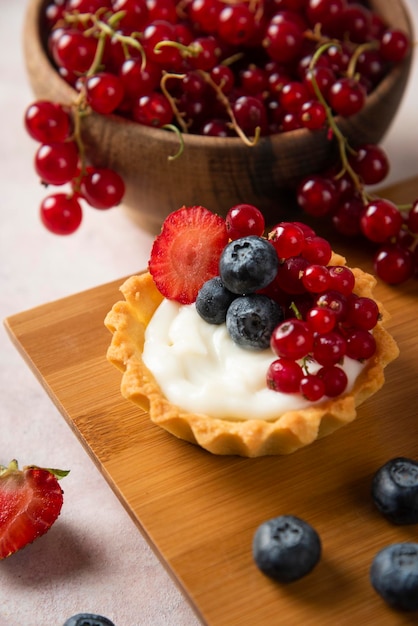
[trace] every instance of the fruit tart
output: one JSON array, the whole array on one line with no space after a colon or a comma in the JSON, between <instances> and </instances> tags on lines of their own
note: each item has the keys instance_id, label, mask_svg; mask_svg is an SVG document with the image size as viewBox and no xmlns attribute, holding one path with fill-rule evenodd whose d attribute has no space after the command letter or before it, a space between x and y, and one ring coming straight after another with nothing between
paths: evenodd
<instances>
[{"instance_id":1,"label":"fruit tart","mask_svg":"<svg viewBox=\"0 0 418 626\"><path fill-rule=\"evenodd\" d=\"M105 324L113 336L106 358L123 373L121 387L122 395L148 412L153 422L179 438L198 445L214 454L252 457L292 453L355 419L357 406L380 389L384 382L384 367L399 355L396 343L384 327L387 313L373 298L374 278L360 269L347 267L345 259L332 251L330 243L300 222L280 222L265 235L263 216L252 205L237 205L223 219L202 206L183 207L168 216L153 244L147 272L128 278L121 287L124 299L116 303L106 317Z\"/></svg>"}]
</instances>

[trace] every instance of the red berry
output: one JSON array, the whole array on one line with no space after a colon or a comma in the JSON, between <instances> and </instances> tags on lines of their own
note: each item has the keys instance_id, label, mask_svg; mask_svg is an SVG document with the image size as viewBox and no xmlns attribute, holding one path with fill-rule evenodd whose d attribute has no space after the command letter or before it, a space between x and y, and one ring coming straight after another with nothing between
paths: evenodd
<instances>
[{"instance_id":1,"label":"red berry","mask_svg":"<svg viewBox=\"0 0 418 626\"><path fill-rule=\"evenodd\" d=\"M82 219L82 209L78 200L73 196L69 196L64 193L58 193L47 197L42 201L40 209L40 214L42 222L46 228L55 234L62 235L66 235L71 234L76 231L80 224Z\"/></svg>"},{"instance_id":2,"label":"red berry","mask_svg":"<svg viewBox=\"0 0 418 626\"><path fill-rule=\"evenodd\" d=\"M380 53L385 59L391 62L399 62L403 60L409 51L410 44L407 35L402 31L398 29L389 28L382 35L380 43Z\"/></svg>"},{"instance_id":3,"label":"red berry","mask_svg":"<svg viewBox=\"0 0 418 626\"><path fill-rule=\"evenodd\" d=\"M371 185L379 183L385 179L389 172L389 162L385 152L381 147L370 144L369 144L358 147L354 154L350 156L349 159L350 164L354 170L360 177L365 185Z\"/></svg>"},{"instance_id":4,"label":"red berry","mask_svg":"<svg viewBox=\"0 0 418 626\"><path fill-rule=\"evenodd\" d=\"M360 219L360 224L363 234L370 240L374 242L385 242L390 238L398 234L402 226L403 220L401 214L395 205L388 200L382 199L377 199L366 205Z\"/></svg>"},{"instance_id":5,"label":"red berry","mask_svg":"<svg viewBox=\"0 0 418 626\"><path fill-rule=\"evenodd\" d=\"M301 253L303 257L311 264L319 264L326 265L330 261L332 254L332 249L330 244L326 239L315 235L306 237L304 246Z\"/></svg>"},{"instance_id":6,"label":"red berry","mask_svg":"<svg viewBox=\"0 0 418 626\"><path fill-rule=\"evenodd\" d=\"M355 284L355 278L353 273L351 269L346 266L329 266L328 271L329 269L330 283L329 288L333 290L337 291L347 296L351 294L354 288Z\"/></svg>"},{"instance_id":7,"label":"red berry","mask_svg":"<svg viewBox=\"0 0 418 626\"><path fill-rule=\"evenodd\" d=\"M395 244L389 244L382 247L376 254L374 258L374 268L376 273L379 278L388 283L394 285L402 283L411 278L414 272L414 257L411 251Z\"/></svg>"},{"instance_id":8,"label":"red berry","mask_svg":"<svg viewBox=\"0 0 418 626\"><path fill-rule=\"evenodd\" d=\"M366 98L366 89L360 82L352 78L346 77L336 80L330 88L328 94L328 102L336 114L346 117L353 115L359 112L364 106Z\"/></svg>"},{"instance_id":9,"label":"red berry","mask_svg":"<svg viewBox=\"0 0 418 626\"><path fill-rule=\"evenodd\" d=\"M65 476L67 472L45 469L32 466L26 467L19 471L17 461L13 461L6 467L1 467L0 472L0 559L6 558L47 532L59 516L63 503L63 492L58 483L57 476L61 477Z\"/></svg>"},{"instance_id":10,"label":"red berry","mask_svg":"<svg viewBox=\"0 0 418 626\"><path fill-rule=\"evenodd\" d=\"M93 207L100 209L108 209L117 205L122 201L125 191L125 186L121 177L113 170L105 168L95 168L82 177L80 188L80 192L87 202Z\"/></svg>"},{"instance_id":11,"label":"red berry","mask_svg":"<svg viewBox=\"0 0 418 626\"><path fill-rule=\"evenodd\" d=\"M326 292L317 296L315 303L315 306L328 309L332 311L336 318L337 322L344 321L347 315L348 307L348 301L345 295L334 290L330 290Z\"/></svg>"},{"instance_id":12,"label":"red berry","mask_svg":"<svg viewBox=\"0 0 418 626\"><path fill-rule=\"evenodd\" d=\"M289 63L297 59L302 49L303 43L303 32L300 26L293 21L288 20L276 21L273 18L267 27L265 37L263 44L270 58L280 63L285 64Z\"/></svg>"},{"instance_id":13,"label":"red berry","mask_svg":"<svg viewBox=\"0 0 418 626\"><path fill-rule=\"evenodd\" d=\"M346 320L349 325L359 329L370 330L376 325L379 318L379 309L377 304L373 299L366 297L353 296L348 301L348 308Z\"/></svg>"},{"instance_id":14,"label":"red berry","mask_svg":"<svg viewBox=\"0 0 418 626\"><path fill-rule=\"evenodd\" d=\"M317 335L315 338L313 348L313 357L319 364L325 366L334 365L341 361L345 354L346 350L346 341L337 331L332 331L322 335Z\"/></svg>"},{"instance_id":15,"label":"red berry","mask_svg":"<svg viewBox=\"0 0 418 626\"><path fill-rule=\"evenodd\" d=\"M228 237L224 220L207 209L200 206L194 206L189 208L184 207L170 214L163 223L161 232L154 241L149 262L149 270L159 290L166 298L175 300L183 304L191 303L195 301L198 291L205 282L219 274L219 260L221 253L228 241Z\"/></svg>"},{"instance_id":16,"label":"red berry","mask_svg":"<svg viewBox=\"0 0 418 626\"><path fill-rule=\"evenodd\" d=\"M77 170L78 158L78 150L75 142L54 142L56 143L43 144L39 147L35 155L34 163L36 172L44 183L56 185L61 185L70 182L74 176Z\"/></svg>"},{"instance_id":17,"label":"red berry","mask_svg":"<svg viewBox=\"0 0 418 626\"><path fill-rule=\"evenodd\" d=\"M225 219L226 227L228 235L231 240L235 240L242 237L250 235L262 236L265 228L265 222L264 217L260 210L253 205L247 204L239 204L230 208Z\"/></svg>"},{"instance_id":18,"label":"red berry","mask_svg":"<svg viewBox=\"0 0 418 626\"><path fill-rule=\"evenodd\" d=\"M173 118L173 112L170 103L164 95L157 92L152 92L152 93L142 96L134 103L132 114L134 120L138 123L153 127L161 127L170 124Z\"/></svg>"},{"instance_id":19,"label":"red berry","mask_svg":"<svg viewBox=\"0 0 418 626\"><path fill-rule=\"evenodd\" d=\"M254 35L256 26L254 13L250 9L248 5L244 4L227 5L222 9L218 17L218 33L221 39L229 44L237 46L248 43Z\"/></svg>"},{"instance_id":20,"label":"red berry","mask_svg":"<svg viewBox=\"0 0 418 626\"><path fill-rule=\"evenodd\" d=\"M116 110L122 101L124 94L123 84L120 78L109 72L100 72L86 78L85 82L85 86L87 101L93 110L104 115L109 114Z\"/></svg>"},{"instance_id":21,"label":"red berry","mask_svg":"<svg viewBox=\"0 0 418 626\"><path fill-rule=\"evenodd\" d=\"M299 391L303 397L311 402L314 402L319 400L324 396L325 392L325 384L321 378L312 374L304 375L300 382Z\"/></svg>"},{"instance_id":22,"label":"red berry","mask_svg":"<svg viewBox=\"0 0 418 626\"><path fill-rule=\"evenodd\" d=\"M346 355L350 358L361 361L366 360L372 357L376 350L376 341L373 335L368 331L360 329L353 329L355 330L348 331L345 336L346 344Z\"/></svg>"},{"instance_id":23,"label":"red berry","mask_svg":"<svg viewBox=\"0 0 418 626\"><path fill-rule=\"evenodd\" d=\"M331 285L331 278L328 266L312 264L305 269L302 278L303 286L309 291L313 293L320 293L329 289Z\"/></svg>"},{"instance_id":24,"label":"red berry","mask_svg":"<svg viewBox=\"0 0 418 626\"><path fill-rule=\"evenodd\" d=\"M336 365L323 367L317 372L317 376L323 381L325 388L325 394L330 397L336 397L342 394L346 390L348 382L347 376L344 370Z\"/></svg>"},{"instance_id":25,"label":"red berry","mask_svg":"<svg viewBox=\"0 0 418 626\"><path fill-rule=\"evenodd\" d=\"M304 246L305 238L303 231L298 224L290 222L280 222L268 233L268 238L276 249L278 257L283 259L299 255Z\"/></svg>"},{"instance_id":26,"label":"red berry","mask_svg":"<svg viewBox=\"0 0 418 626\"><path fill-rule=\"evenodd\" d=\"M332 310L327 308L318 306L314 306L307 312L306 317L307 322L315 333L325 334L333 330L336 324L336 317Z\"/></svg>"},{"instance_id":27,"label":"red berry","mask_svg":"<svg viewBox=\"0 0 418 626\"><path fill-rule=\"evenodd\" d=\"M71 126L70 118L68 114L62 106L48 101L36 101L28 107L25 113L25 127L30 136L37 141L41 143L46 143L63 142L69 137Z\"/></svg>"},{"instance_id":28,"label":"red berry","mask_svg":"<svg viewBox=\"0 0 418 626\"><path fill-rule=\"evenodd\" d=\"M303 375L303 371L300 365L296 361L280 358L271 363L268 369L266 379L268 388L283 393L296 393L299 391L300 385Z\"/></svg>"},{"instance_id":29,"label":"red berry","mask_svg":"<svg viewBox=\"0 0 418 626\"><path fill-rule=\"evenodd\" d=\"M297 360L303 358L312 350L313 344L313 334L309 325L304 321L293 318L280 323L273 331L270 342L272 350L277 356L289 359Z\"/></svg>"},{"instance_id":30,"label":"red berry","mask_svg":"<svg viewBox=\"0 0 418 626\"><path fill-rule=\"evenodd\" d=\"M302 180L297 189L297 201L300 207L308 214L317 217L323 216L333 211L337 204L338 196L336 188L334 184L331 180L319 175L311 175Z\"/></svg>"}]
</instances>

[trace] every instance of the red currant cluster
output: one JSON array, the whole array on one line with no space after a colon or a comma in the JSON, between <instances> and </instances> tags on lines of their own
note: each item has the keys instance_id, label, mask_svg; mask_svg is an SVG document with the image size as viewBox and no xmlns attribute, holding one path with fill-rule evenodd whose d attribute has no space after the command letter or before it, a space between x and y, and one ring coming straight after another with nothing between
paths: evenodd
<instances>
[{"instance_id":1,"label":"red currant cluster","mask_svg":"<svg viewBox=\"0 0 418 626\"><path fill-rule=\"evenodd\" d=\"M101 209L116 205L123 198L123 183L115 172L87 168L79 121L90 109L103 115L114 113L144 125L167 128L180 133L196 133L206 136L238 136L251 146L262 136L304 128L314 131L325 126L338 143L341 163L328 172L307 177L297 188L297 201L305 212L316 217L329 215L336 228L346 235L362 234L371 241L384 244L375 256L376 272L386 281L397 284L412 275L418 262L414 249L417 231L416 207L403 215L385 200L370 201L364 186L382 181L389 168L387 157L377 145L349 147L335 120L335 115L348 116L361 111L367 97L395 63L403 61L411 45L405 33L387 26L365 3L344 0L136 0L51 0L44 11L48 50L59 74L80 93L69 113L53 103L38 102L28 109L25 122L30 134L43 144L36 155L35 167L44 184L60 185L72 181L72 193L51 195L41 206L42 220L51 231L63 234L75 231L81 220L80 198Z\"/></svg>"},{"instance_id":2,"label":"red currant cluster","mask_svg":"<svg viewBox=\"0 0 418 626\"><path fill-rule=\"evenodd\" d=\"M296 222L280 222L269 232L268 238L275 248L280 261L279 269L273 282L260 292L271 298L283 308L285 318L273 331L270 341L271 348L278 358L272 362L267 374L267 385L272 389L286 393L300 393L310 401L317 401L324 396L335 397L344 392L348 382L347 375L341 365L345 357L364 362L375 354L376 344L372 331L379 319L378 305L373 299L354 293L356 280L352 270L344 265L329 265L333 252L328 241L318 235L307 225ZM263 231L263 221L258 210L250 205L239 205L230 210L226 218L227 231L231 239L248 235L261 235Z\"/></svg>"},{"instance_id":3,"label":"red currant cluster","mask_svg":"<svg viewBox=\"0 0 418 626\"><path fill-rule=\"evenodd\" d=\"M30 136L40 143L34 158L35 170L45 185L61 186L71 182L71 191L51 194L42 201L40 209L42 222L52 233L64 235L72 233L79 227L82 219L81 200L98 209L108 209L120 203L125 189L123 181L117 173L107 168L87 167L83 161L83 146L79 137L72 129L72 119L69 112L62 105L44 101L37 101L28 107L25 116L25 125Z\"/></svg>"}]
</instances>

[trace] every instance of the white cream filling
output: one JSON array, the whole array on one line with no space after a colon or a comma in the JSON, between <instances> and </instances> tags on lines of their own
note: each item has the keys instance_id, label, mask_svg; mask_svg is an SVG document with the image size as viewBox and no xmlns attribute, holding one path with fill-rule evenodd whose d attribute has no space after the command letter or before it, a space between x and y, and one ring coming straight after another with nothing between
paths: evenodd
<instances>
[{"instance_id":1,"label":"white cream filling","mask_svg":"<svg viewBox=\"0 0 418 626\"><path fill-rule=\"evenodd\" d=\"M189 413L203 413L213 417L250 419L255 418L266 420L274 419L286 411L304 408L312 404L299 394L285 394L269 389L266 385L266 373L271 362L277 358L271 350L255 351L243 349L234 343L227 332L225 324L213 325L204 321L197 312L194 304L183 305L164 299L153 316L146 329L143 361L154 376L167 399ZM346 357L342 366L348 376L348 391L352 387L364 364Z\"/></svg>"}]
</instances>

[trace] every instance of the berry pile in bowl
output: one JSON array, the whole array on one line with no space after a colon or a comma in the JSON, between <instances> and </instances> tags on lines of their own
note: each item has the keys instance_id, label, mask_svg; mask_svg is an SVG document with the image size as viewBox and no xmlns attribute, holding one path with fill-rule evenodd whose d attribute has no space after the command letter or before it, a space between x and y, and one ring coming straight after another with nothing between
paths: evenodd
<instances>
[{"instance_id":1,"label":"berry pile in bowl","mask_svg":"<svg viewBox=\"0 0 418 626\"><path fill-rule=\"evenodd\" d=\"M55 232L66 234L80 226L82 201L101 210L122 201L143 226L157 233L165 217L179 206L201 204L224 217L230 206L245 202L258 206L269 224L278 223L296 203L295 188L308 176L323 174L327 181L303 191L297 202L313 214L333 213L349 196L355 221L359 202L366 202L363 186L381 179L387 171L387 162L376 147L389 125L403 96L411 61L411 25L402 1L373 0L354 2L347 0L260 0L236 2L218 0L29 0L24 37L25 56L30 81L38 101L26 118L28 129L41 144L55 144L36 156L36 169L41 179L51 187L69 182L70 192L51 193L41 210L46 225ZM63 108L70 116L70 133L64 141L73 145L63 150L61 137L48 141L48 129L61 124L44 102ZM56 164L64 160L68 166L56 176ZM320 209L312 199L321 196Z\"/></svg>"},{"instance_id":2,"label":"berry pile in bowl","mask_svg":"<svg viewBox=\"0 0 418 626\"><path fill-rule=\"evenodd\" d=\"M344 258L333 252L328 241L300 222L280 222L266 231L263 215L253 204L232 206L224 218L201 206L183 207L168 215L152 247L147 272L128 278L120 288L125 299L115 303L104 322L113 336L107 354L108 360L122 372L121 394L148 412L151 420L177 437L199 445L213 454L255 456L291 453L355 419L358 405L380 389L384 382L384 368L399 355L396 343L384 327L387 313L373 298L374 278L360 269L347 267Z\"/></svg>"}]
</instances>

